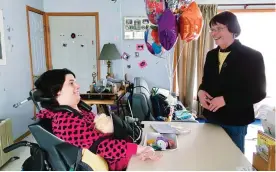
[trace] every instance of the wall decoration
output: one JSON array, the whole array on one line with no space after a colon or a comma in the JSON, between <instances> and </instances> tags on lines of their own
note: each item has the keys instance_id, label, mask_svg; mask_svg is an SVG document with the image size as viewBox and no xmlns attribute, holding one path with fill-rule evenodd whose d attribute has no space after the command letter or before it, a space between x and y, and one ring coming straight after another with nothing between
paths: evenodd
<instances>
[{"instance_id":1,"label":"wall decoration","mask_svg":"<svg viewBox=\"0 0 276 172\"><path fill-rule=\"evenodd\" d=\"M136 50L139 51L143 51L144 49L144 44L136 44Z\"/></svg>"},{"instance_id":2,"label":"wall decoration","mask_svg":"<svg viewBox=\"0 0 276 172\"><path fill-rule=\"evenodd\" d=\"M0 13L0 65L6 65L6 54L4 34L4 27L3 18L4 20L3 15L3 11L1 8Z\"/></svg>"},{"instance_id":3,"label":"wall decoration","mask_svg":"<svg viewBox=\"0 0 276 172\"><path fill-rule=\"evenodd\" d=\"M132 39L136 40L139 39L143 40L144 38L144 33L146 29L149 25L149 21L147 17L146 16L144 17L124 17L124 39Z\"/></svg>"},{"instance_id":4,"label":"wall decoration","mask_svg":"<svg viewBox=\"0 0 276 172\"><path fill-rule=\"evenodd\" d=\"M128 60L130 56L130 55L125 52L124 52L122 56L120 57L123 59Z\"/></svg>"},{"instance_id":5,"label":"wall decoration","mask_svg":"<svg viewBox=\"0 0 276 172\"><path fill-rule=\"evenodd\" d=\"M131 65L127 65L127 68L130 69L131 67Z\"/></svg>"},{"instance_id":6,"label":"wall decoration","mask_svg":"<svg viewBox=\"0 0 276 172\"><path fill-rule=\"evenodd\" d=\"M139 52L135 52L135 57L139 57Z\"/></svg>"},{"instance_id":7,"label":"wall decoration","mask_svg":"<svg viewBox=\"0 0 276 172\"><path fill-rule=\"evenodd\" d=\"M74 39L76 38L76 34L75 33L71 33L71 38Z\"/></svg>"},{"instance_id":8,"label":"wall decoration","mask_svg":"<svg viewBox=\"0 0 276 172\"><path fill-rule=\"evenodd\" d=\"M92 75L93 80L92 85L95 85L96 84L96 80L97 74L96 72L93 72Z\"/></svg>"},{"instance_id":9,"label":"wall decoration","mask_svg":"<svg viewBox=\"0 0 276 172\"><path fill-rule=\"evenodd\" d=\"M138 63L138 64L141 69L145 68L147 66L147 62L144 60Z\"/></svg>"}]
</instances>

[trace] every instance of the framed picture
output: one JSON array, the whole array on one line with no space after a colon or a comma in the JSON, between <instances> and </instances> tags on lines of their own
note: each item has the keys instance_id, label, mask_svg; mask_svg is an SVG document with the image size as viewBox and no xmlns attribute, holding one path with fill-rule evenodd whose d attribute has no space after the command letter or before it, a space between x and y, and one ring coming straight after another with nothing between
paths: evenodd
<instances>
[{"instance_id":1,"label":"framed picture","mask_svg":"<svg viewBox=\"0 0 276 172\"><path fill-rule=\"evenodd\" d=\"M6 54L4 42L5 42L4 32L3 15L3 11L4 10L0 9L0 65L6 65Z\"/></svg>"},{"instance_id":2,"label":"framed picture","mask_svg":"<svg viewBox=\"0 0 276 172\"><path fill-rule=\"evenodd\" d=\"M136 40L140 39L143 40L144 38L144 33L146 29L149 25L150 24L148 18L146 17L124 17L124 35L124 39L131 39Z\"/></svg>"}]
</instances>

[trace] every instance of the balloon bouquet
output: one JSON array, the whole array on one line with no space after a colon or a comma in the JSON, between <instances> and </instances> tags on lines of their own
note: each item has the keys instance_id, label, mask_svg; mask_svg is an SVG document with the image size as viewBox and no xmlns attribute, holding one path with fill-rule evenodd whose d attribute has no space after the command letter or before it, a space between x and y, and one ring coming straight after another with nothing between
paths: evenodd
<instances>
[{"instance_id":1,"label":"balloon bouquet","mask_svg":"<svg viewBox=\"0 0 276 172\"><path fill-rule=\"evenodd\" d=\"M172 69L171 60L171 56L174 55L170 51L175 45L179 38L187 43L198 38L201 32L203 25L203 19L202 14L197 4L194 0L144 0L146 9L147 16L150 22L150 26L146 29L144 37L147 48L150 53L158 57L164 58L169 61L166 66L169 75L170 85L170 91L172 91L172 80L175 73ZM182 53L183 48L182 46L181 50L180 57Z\"/></svg>"}]
</instances>

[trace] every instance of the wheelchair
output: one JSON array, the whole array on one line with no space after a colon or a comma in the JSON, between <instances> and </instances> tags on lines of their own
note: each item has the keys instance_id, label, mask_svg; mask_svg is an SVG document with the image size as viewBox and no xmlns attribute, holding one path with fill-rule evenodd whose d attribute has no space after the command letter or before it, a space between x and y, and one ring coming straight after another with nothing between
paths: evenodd
<instances>
[{"instance_id":1,"label":"wheelchair","mask_svg":"<svg viewBox=\"0 0 276 172\"><path fill-rule=\"evenodd\" d=\"M107 171L108 169L107 164L103 158L96 154L96 150L92 151L92 157L96 159L94 165L92 161L89 165L81 160L82 149L72 145L60 139L53 134L52 127L50 119L41 119L36 122L28 126L31 133L35 139L37 143L33 143L25 141L18 142L11 145L3 149L4 153L6 153L23 146L30 147L30 152L31 156L23 163L22 167L22 171L95 171L94 166L101 164L105 167L99 168L96 170ZM34 89L29 92L29 98L22 102L14 105L15 108L28 101L32 100L38 110L41 110L39 103L43 101L48 101L51 99L43 97L43 93L39 90ZM130 118L133 120L120 120L114 124L114 131L115 127L119 127L118 133L127 132L134 137L134 128L129 125L131 123L136 125L139 122L134 118ZM52 110L57 111L67 111L75 113L74 109L73 109L68 106L60 106ZM81 100L78 105L80 107L85 110L90 111L93 109ZM142 133L142 127L137 127L138 131L137 135L141 137ZM138 138L133 141L139 144L141 138Z\"/></svg>"}]
</instances>

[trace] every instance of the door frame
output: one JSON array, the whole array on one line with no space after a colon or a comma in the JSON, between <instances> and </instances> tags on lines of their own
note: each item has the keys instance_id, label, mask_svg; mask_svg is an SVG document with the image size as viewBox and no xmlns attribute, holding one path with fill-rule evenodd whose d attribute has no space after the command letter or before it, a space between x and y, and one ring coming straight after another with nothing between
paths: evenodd
<instances>
[{"instance_id":1,"label":"door frame","mask_svg":"<svg viewBox=\"0 0 276 172\"><path fill-rule=\"evenodd\" d=\"M97 70L97 78L100 79L100 60L98 60L98 58L100 54L100 46L99 27L99 13L97 12L86 12L80 13L62 12L64 13L56 12L48 12L50 13L45 13L46 25L46 36L47 42L46 40L47 59L50 69L52 69L52 59L51 54L50 35L50 31L49 20L49 16L94 16L95 18L95 22L96 40L96 52ZM91 76L92 78L92 73Z\"/></svg>"}]
</instances>

